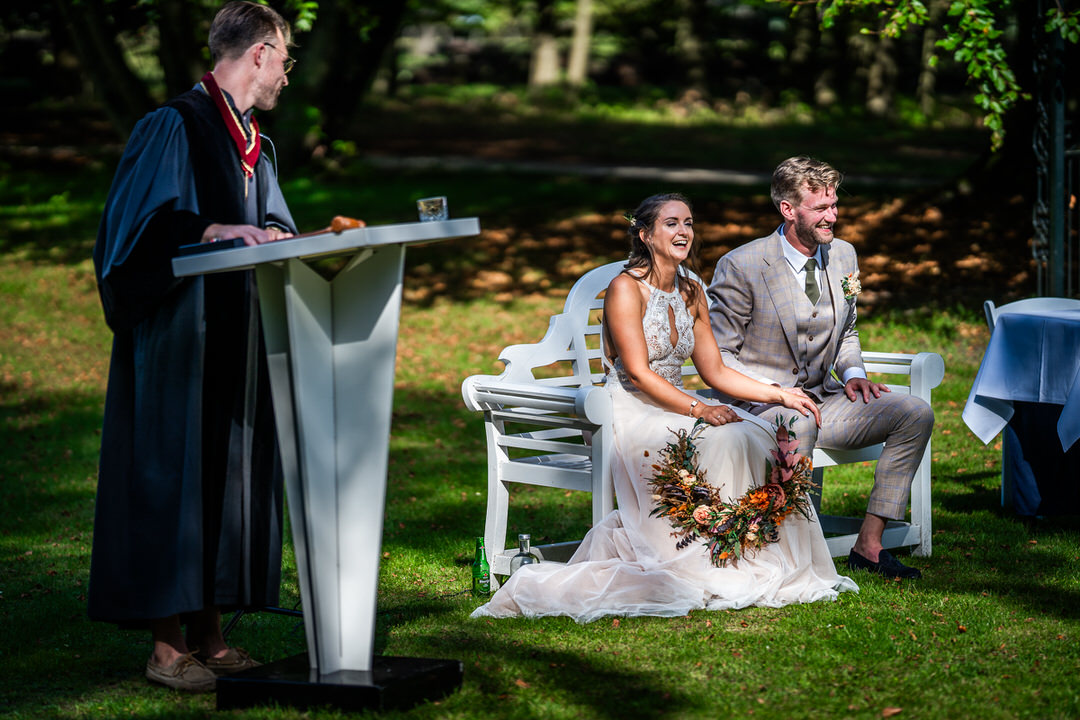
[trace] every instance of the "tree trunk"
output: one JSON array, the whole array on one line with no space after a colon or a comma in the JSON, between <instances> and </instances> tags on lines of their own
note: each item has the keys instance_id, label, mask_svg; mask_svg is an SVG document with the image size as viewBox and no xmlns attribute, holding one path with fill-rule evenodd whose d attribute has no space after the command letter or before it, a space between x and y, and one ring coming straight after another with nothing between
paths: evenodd
<instances>
[{"instance_id":1,"label":"tree trunk","mask_svg":"<svg viewBox=\"0 0 1080 720\"><path fill-rule=\"evenodd\" d=\"M122 50L116 40L117 32L112 26L100 0L56 0L54 6L61 23L67 32L84 72L91 82L95 95L101 99L105 113L121 138L126 138L137 121L155 105L146 86L127 65Z\"/></svg>"},{"instance_id":2,"label":"tree trunk","mask_svg":"<svg viewBox=\"0 0 1080 720\"><path fill-rule=\"evenodd\" d=\"M697 29L702 23L704 13L703 0L678 0L676 7L677 16L675 38L677 55L682 61L686 69L688 86L704 94L708 89L708 77L705 44L699 35Z\"/></svg>"},{"instance_id":3,"label":"tree trunk","mask_svg":"<svg viewBox=\"0 0 1080 720\"><path fill-rule=\"evenodd\" d=\"M879 35L873 49L873 60L868 70L867 81L866 107L869 113L877 117L886 117L893 108L897 70L896 62L893 55L895 48L895 40L883 35Z\"/></svg>"},{"instance_id":4,"label":"tree trunk","mask_svg":"<svg viewBox=\"0 0 1080 720\"><path fill-rule=\"evenodd\" d=\"M280 105L263 124L274 131L279 156L288 166L305 164L315 150L331 141L353 136L356 118L361 102L377 72L383 57L397 36L405 5L393 0L378 0L362 5L343 3L320 3L318 16L311 31L294 52L298 59L297 68L289 75L290 83L282 94Z\"/></svg>"},{"instance_id":5,"label":"tree trunk","mask_svg":"<svg viewBox=\"0 0 1080 720\"><path fill-rule=\"evenodd\" d=\"M820 107L829 107L842 100L851 100L853 82L852 67L857 63L851 58L852 43L849 39L850 27L850 17L846 13L838 17L832 27L821 30L818 57L813 60L817 70L814 82L814 103Z\"/></svg>"},{"instance_id":6,"label":"tree trunk","mask_svg":"<svg viewBox=\"0 0 1080 720\"><path fill-rule=\"evenodd\" d=\"M529 88L535 88L559 83L561 65L558 51L553 0L538 0L538 19L533 41L533 51L530 65Z\"/></svg>"},{"instance_id":7,"label":"tree trunk","mask_svg":"<svg viewBox=\"0 0 1080 720\"><path fill-rule=\"evenodd\" d=\"M923 30L922 43L920 57L920 65L921 69L916 90L916 99L921 112L928 117L933 114L935 107L935 93L937 70L930 62L936 53L936 44L939 37L938 28L941 16L945 9L944 0L930 0L928 9L929 18Z\"/></svg>"},{"instance_id":8,"label":"tree trunk","mask_svg":"<svg viewBox=\"0 0 1080 720\"><path fill-rule=\"evenodd\" d=\"M206 47L209 22L203 15L201 8L196 13L196 6L186 2L161 2L156 5L161 17L158 25L160 45L159 58L164 72L167 97L172 97L190 89L209 67L202 57L202 49Z\"/></svg>"},{"instance_id":9,"label":"tree trunk","mask_svg":"<svg viewBox=\"0 0 1080 720\"><path fill-rule=\"evenodd\" d=\"M794 29L788 61L784 66L790 68L789 83L796 88L803 99L809 98L816 95L815 78L815 68L823 66L820 50L822 35L813 6L800 6L795 10L793 19Z\"/></svg>"},{"instance_id":10,"label":"tree trunk","mask_svg":"<svg viewBox=\"0 0 1080 720\"><path fill-rule=\"evenodd\" d=\"M580 86L584 84L587 78L589 54L592 30L592 0L577 0L573 39L567 73L567 81L572 86Z\"/></svg>"}]
</instances>

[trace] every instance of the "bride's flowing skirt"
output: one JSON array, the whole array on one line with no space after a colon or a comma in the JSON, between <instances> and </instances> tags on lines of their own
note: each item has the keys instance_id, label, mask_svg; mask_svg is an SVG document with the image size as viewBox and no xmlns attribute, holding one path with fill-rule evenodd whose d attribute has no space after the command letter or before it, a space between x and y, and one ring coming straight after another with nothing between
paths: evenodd
<instances>
[{"instance_id":1,"label":"bride's flowing skirt","mask_svg":"<svg viewBox=\"0 0 1080 720\"><path fill-rule=\"evenodd\" d=\"M838 575L816 516L788 515L780 529L780 539L723 568L713 567L704 543L697 541L678 551L669 520L648 516L655 505L647 481L661 449L674 438L673 431L692 428L694 419L663 411L641 394L611 388L614 407L614 452L612 467L618 507L589 532L568 564L542 563L521 568L500 588L488 603L474 611L473 617L490 617L567 615L582 623L612 615L682 616L695 609L741 608L752 605L772 607L835 599L838 592L859 590L851 579ZM764 421L737 410L744 421L705 429L695 442L708 484L720 487L725 501L730 501L764 482L770 451L775 448L775 431Z\"/></svg>"}]
</instances>

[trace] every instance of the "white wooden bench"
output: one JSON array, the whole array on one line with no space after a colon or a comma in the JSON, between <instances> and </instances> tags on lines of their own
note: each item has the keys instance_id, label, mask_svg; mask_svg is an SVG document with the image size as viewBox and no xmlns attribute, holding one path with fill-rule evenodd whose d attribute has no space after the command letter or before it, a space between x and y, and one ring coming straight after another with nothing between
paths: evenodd
<instances>
[{"instance_id":1,"label":"white wooden bench","mask_svg":"<svg viewBox=\"0 0 1080 720\"><path fill-rule=\"evenodd\" d=\"M562 313L552 317L546 335L539 343L508 346L499 356L505 367L501 375L474 375L465 380L461 389L468 408L484 413L488 464L488 484L485 541L493 576L508 575L510 558L516 553L516 542L508 547L506 538L510 483L520 483L592 493L592 524L596 523L614 508L614 494L610 468L612 405L603 386L600 339L603 296L610 281L625 267L624 261L598 267L582 276L570 291ZM931 555L931 448L929 442L911 488L911 522L889 521L882 540L885 547L913 546L914 555ZM909 392L930 403L932 391L944 378L944 364L940 354L925 352L914 354L863 352L867 372L907 376L907 384L889 386L895 392ZM821 520L832 556L846 555L853 545L862 517L821 516ZM883 444L851 451L814 450L815 480L821 485L823 467L878 459ZM545 561L566 561L580 543L580 539L534 547ZM696 376L696 369L689 362L683 369L684 376ZM820 510L820 496L813 499Z\"/></svg>"}]
</instances>

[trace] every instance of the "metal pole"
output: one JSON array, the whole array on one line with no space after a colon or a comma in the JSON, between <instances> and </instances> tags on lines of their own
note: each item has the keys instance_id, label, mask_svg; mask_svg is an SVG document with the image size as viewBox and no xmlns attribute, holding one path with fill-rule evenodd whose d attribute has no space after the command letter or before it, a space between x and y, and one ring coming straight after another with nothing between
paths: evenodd
<instances>
[{"instance_id":1,"label":"metal pole","mask_svg":"<svg viewBox=\"0 0 1080 720\"><path fill-rule=\"evenodd\" d=\"M1046 82L1049 87L1050 144L1049 155L1050 264L1050 295L1063 298L1066 293L1065 223L1065 92L1063 78L1064 41L1060 33L1055 32L1047 39L1049 45L1048 70Z\"/></svg>"},{"instance_id":2,"label":"metal pole","mask_svg":"<svg viewBox=\"0 0 1080 720\"><path fill-rule=\"evenodd\" d=\"M1050 193L1050 165L1051 141L1048 84L1045 79L1047 74L1047 46L1044 41L1045 35L1041 20L1044 15L1046 0L1038 0L1030 10L1035 16L1031 31L1033 48L1033 70L1036 81L1034 89L1035 117L1032 141L1032 149L1035 159L1036 184L1032 207L1033 238L1031 250L1036 272L1036 296L1047 295L1047 280L1051 241L1049 197Z\"/></svg>"}]
</instances>

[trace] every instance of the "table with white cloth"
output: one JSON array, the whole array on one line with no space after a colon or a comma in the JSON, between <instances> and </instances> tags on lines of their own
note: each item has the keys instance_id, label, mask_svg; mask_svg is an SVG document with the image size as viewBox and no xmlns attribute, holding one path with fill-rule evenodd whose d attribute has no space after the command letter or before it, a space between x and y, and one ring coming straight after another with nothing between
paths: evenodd
<instances>
[{"instance_id":1,"label":"table with white cloth","mask_svg":"<svg viewBox=\"0 0 1080 720\"><path fill-rule=\"evenodd\" d=\"M970 430L986 444L1002 432L1002 502L1022 515L1076 513L1080 489L1080 383L1080 310L1055 310L1036 314L1007 312L999 315L962 415Z\"/></svg>"}]
</instances>

